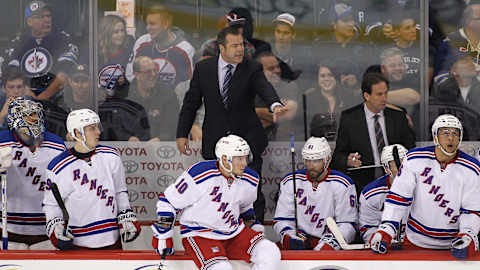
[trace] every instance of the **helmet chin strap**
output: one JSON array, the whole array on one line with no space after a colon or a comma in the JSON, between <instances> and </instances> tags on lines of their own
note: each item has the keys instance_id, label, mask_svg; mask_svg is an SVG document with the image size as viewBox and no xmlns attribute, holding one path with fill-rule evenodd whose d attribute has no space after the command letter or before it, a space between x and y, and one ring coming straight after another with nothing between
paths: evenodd
<instances>
[{"instance_id":1,"label":"helmet chin strap","mask_svg":"<svg viewBox=\"0 0 480 270\"><path fill-rule=\"evenodd\" d=\"M451 153L446 151L438 141L438 138L439 137L435 136L434 141L435 146L438 146L443 153L448 156L453 156L457 152L459 145L457 145L456 149L452 152Z\"/></svg>"},{"instance_id":2,"label":"helmet chin strap","mask_svg":"<svg viewBox=\"0 0 480 270\"><path fill-rule=\"evenodd\" d=\"M93 148L93 149L87 146L85 142L86 141L85 139L85 135L82 135L83 139L81 141L77 136L73 136L73 137L76 141L80 142L82 146L86 149L87 149L87 152L90 152L94 150L96 148Z\"/></svg>"},{"instance_id":3,"label":"helmet chin strap","mask_svg":"<svg viewBox=\"0 0 480 270\"><path fill-rule=\"evenodd\" d=\"M230 168L225 167L223 163L223 159L220 159L219 161L221 168L227 172L228 176L233 178L236 179L240 178L240 176L235 176L233 173L233 167L232 160L227 157L227 163L229 164Z\"/></svg>"}]
</instances>

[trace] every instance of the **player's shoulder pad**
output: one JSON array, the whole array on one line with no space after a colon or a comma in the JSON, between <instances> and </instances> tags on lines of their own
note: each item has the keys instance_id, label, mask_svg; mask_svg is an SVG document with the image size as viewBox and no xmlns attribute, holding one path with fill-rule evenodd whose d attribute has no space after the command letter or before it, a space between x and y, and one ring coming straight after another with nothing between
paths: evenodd
<instances>
[{"instance_id":1,"label":"player's shoulder pad","mask_svg":"<svg viewBox=\"0 0 480 270\"><path fill-rule=\"evenodd\" d=\"M457 158L454 162L456 164L458 164L467 168L473 171L477 176L480 175L480 162L475 158L460 150L459 149L459 154Z\"/></svg>"},{"instance_id":2,"label":"player's shoulder pad","mask_svg":"<svg viewBox=\"0 0 480 270\"><path fill-rule=\"evenodd\" d=\"M418 159L436 159L435 157L434 146L429 146L425 147L415 148L408 151L406 155L407 160Z\"/></svg>"},{"instance_id":3,"label":"player's shoulder pad","mask_svg":"<svg viewBox=\"0 0 480 270\"><path fill-rule=\"evenodd\" d=\"M97 145L95 152L95 154L101 153L104 154L110 154L115 155L119 157L120 157L120 155L116 149L112 147L103 145Z\"/></svg>"},{"instance_id":4,"label":"player's shoulder pad","mask_svg":"<svg viewBox=\"0 0 480 270\"><path fill-rule=\"evenodd\" d=\"M217 166L216 160L209 160L207 161L201 161L196 163L189 168L187 170L187 174L189 174L192 178L195 183L198 184L202 183L207 180L213 177L221 175L221 173Z\"/></svg>"},{"instance_id":5,"label":"player's shoulder pad","mask_svg":"<svg viewBox=\"0 0 480 270\"><path fill-rule=\"evenodd\" d=\"M352 179L344 174L338 171L334 170L330 170L330 172L328 176L327 177L326 182L332 182L339 183L346 188L347 188L350 186L354 185L354 183Z\"/></svg>"},{"instance_id":6,"label":"player's shoulder pad","mask_svg":"<svg viewBox=\"0 0 480 270\"><path fill-rule=\"evenodd\" d=\"M54 134L49 132L45 132L44 135L44 139L40 146L43 147L51 148L52 149L62 151L62 152L66 150L66 147L64 143L63 139L58 136Z\"/></svg>"},{"instance_id":7,"label":"player's shoulder pad","mask_svg":"<svg viewBox=\"0 0 480 270\"><path fill-rule=\"evenodd\" d=\"M73 162L78 159L73 155L71 154L69 150L65 150L65 151L61 153L51 160L47 167L47 169L51 171L56 174L57 174L67 166Z\"/></svg>"},{"instance_id":8,"label":"player's shoulder pad","mask_svg":"<svg viewBox=\"0 0 480 270\"><path fill-rule=\"evenodd\" d=\"M295 179L298 180L303 181L307 181L307 173L306 169L300 169L295 172ZM290 181L293 180L293 173L289 173L285 175L281 182L281 185L285 185L286 184Z\"/></svg>"},{"instance_id":9,"label":"player's shoulder pad","mask_svg":"<svg viewBox=\"0 0 480 270\"><path fill-rule=\"evenodd\" d=\"M244 181L256 188L258 185L259 181L259 177L258 173L254 170L248 167L246 167L243 174L240 179L243 181Z\"/></svg>"},{"instance_id":10,"label":"player's shoulder pad","mask_svg":"<svg viewBox=\"0 0 480 270\"><path fill-rule=\"evenodd\" d=\"M0 147L9 147L7 146L13 147L16 143L16 141L14 137L12 132L9 130L0 130Z\"/></svg>"},{"instance_id":11,"label":"player's shoulder pad","mask_svg":"<svg viewBox=\"0 0 480 270\"><path fill-rule=\"evenodd\" d=\"M389 190L387 183L389 176L390 175L386 174L367 184L361 192L364 196L367 200L367 198L380 193L387 193Z\"/></svg>"}]
</instances>

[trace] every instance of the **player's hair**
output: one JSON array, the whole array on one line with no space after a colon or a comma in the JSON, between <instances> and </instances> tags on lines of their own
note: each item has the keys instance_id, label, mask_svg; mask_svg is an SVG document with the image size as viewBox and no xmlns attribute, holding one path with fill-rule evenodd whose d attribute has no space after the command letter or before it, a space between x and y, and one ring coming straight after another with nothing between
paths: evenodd
<instances>
[{"instance_id":1,"label":"player's hair","mask_svg":"<svg viewBox=\"0 0 480 270\"><path fill-rule=\"evenodd\" d=\"M368 73L363 77L362 84L361 83L362 94L365 93L371 94L372 92L372 86L381 82L385 82L387 86L387 90L389 87L389 82L385 77L385 76L380 73L379 73L371 72L373 73Z\"/></svg>"},{"instance_id":2,"label":"player's hair","mask_svg":"<svg viewBox=\"0 0 480 270\"><path fill-rule=\"evenodd\" d=\"M147 9L145 16L145 19L148 15L152 15L156 14L160 15L163 21L167 21L169 24L170 25L172 24L173 18L168 8L162 5L154 5Z\"/></svg>"},{"instance_id":3,"label":"player's hair","mask_svg":"<svg viewBox=\"0 0 480 270\"><path fill-rule=\"evenodd\" d=\"M403 59L404 54L399 48L395 47L390 47L392 48L388 48L383 51L382 52L380 55L380 59L382 64L384 64L387 59L398 55L402 57L402 61Z\"/></svg>"},{"instance_id":4,"label":"player's hair","mask_svg":"<svg viewBox=\"0 0 480 270\"><path fill-rule=\"evenodd\" d=\"M23 73L16 69L12 69L14 68L8 70L6 71L8 72L4 73L2 81L2 86L5 87L8 81L9 82L15 80L20 79L24 85L26 84L26 80L24 75L23 74Z\"/></svg>"},{"instance_id":5,"label":"player's hair","mask_svg":"<svg viewBox=\"0 0 480 270\"><path fill-rule=\"evenodd\" d=\"M137 56L134 61L132 67L134 72L139 72L141 68L141 63L144 62L149 61L147 60L153 61L150 57L146 56Z\"/></svg>"},{"instance_id":6,"label":"player's hair","mask_svg":"<svg viewBox=\"0 0 480 270\"><path fill-rule=\"evenodd\" d=\"M219 46L220 44L224 46L226 45L226 37L228 34L235 35L240 35L240 32L238 27L234 27L230 26L223 29L218 33L217 38L217 42Z\"/></svg>"},{"instance_id":7,"label":"player's hair","mask_svg":"<svg viewBox=\"0 0 480 270\"><path fill-rule=\"evenodd\" d=\"M126 27L126 23L124 19L116 15L108 15L103 17L100 23L99 28L98 36L99 36L99 52L105 56L109 54L110 50L113 48L112 43L112 36L114 32L115 25L119 22L123 24L124 31ZM125 36L125 40L121 46L121 48L125 48L127 43L127 36Z\"/></svg>"},{"instance_id":8,"label":"player's hair","mask_svg":"<svg viewBox=\"0 0 480 270\"><path fill-rule=\"evenodd\" d=\"M260 59L263 57L277 57L272 53L274 52L268 51L263 51L259 53L255 56L254 60L255 58L255 60L260 63Z\"/></svg>"}]
</instances>

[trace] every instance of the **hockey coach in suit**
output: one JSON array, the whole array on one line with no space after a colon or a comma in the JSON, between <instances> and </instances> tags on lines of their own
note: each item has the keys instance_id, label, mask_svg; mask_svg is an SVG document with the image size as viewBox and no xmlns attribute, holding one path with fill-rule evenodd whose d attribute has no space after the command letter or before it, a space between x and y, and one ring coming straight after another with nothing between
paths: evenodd
<instances>
[{"instance_id":1,"label":"hockey coach in suit","mask_svg":"<svg viewBox=\"0 0 480 270\"><path fill-rule=\"evenodd\" d=\"M343 111L341 116L335 148L332 159L331 168L347 173L353 179L356 184L357 192L361 191L367 184L384 174L380 161L381 152L384 146L394 144L402 144L408 149L415 147L415 139L414 134L409 126L404 112L386 107L389 82L382 74L376 73L368 73L363 79L361 88L365 102ZM377 165L380 167L374 168L361 168L361 166ZM360 168L357 170L347 171L348 168Z\"/></svg>"},{"instance_id":2,"label":"hockey coach in suit","mask_svg":"<svg viewBox=\"0 0 480 270\"><path fill-rule=\"evenodd\" d=\"M267 136L255 111L254 99L256 95L260 96L270 108L274 114L274 120L288 110L281 103L279 98L271 84L265 78L261 64L244 58L244 40L237 27L228 27L220 31L217 37L220 53L218 57L214 57L200 61L195 67L189 90L187 91L179 117L177 129L177 146L180 152L185 153L188 146L188 135L194 121L197 109L201 106L203 100L205 107L205 116L202 131L202 156L207 160L216 159L215 152L215 144L221 138L229 134L235 134L245 139L251 147L253 159L249 166L261 174L262 160L261 156L268 143ZM265 204L263 195L261 191L261 185L259 185L257 201L254 208L259 220L263 222L263 213Z\"/></svg>"}]
</instances>

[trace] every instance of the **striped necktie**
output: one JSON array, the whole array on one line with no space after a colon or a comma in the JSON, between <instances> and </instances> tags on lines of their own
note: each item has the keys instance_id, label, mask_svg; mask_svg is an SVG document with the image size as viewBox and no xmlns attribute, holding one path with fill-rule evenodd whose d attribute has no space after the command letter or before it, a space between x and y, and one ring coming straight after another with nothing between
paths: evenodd
<instances>
[{"instance_id":1,"label":"striped necktie","mask_svg":"<svg viewBox=\"0 0 480 270\"><path fill-rule=\"evenodd\" d=\"M383 149L385 145L385 143L383 133L378 119L380 116L379 114L375 114L374 117L374 125L377 147L379 155L381 155Z\"/></svg>"},{"instance_id":2,"label":"striped necktie","mask_svg":"<svg viewBox=\"0 0 480 270\"><path fill-rule=\"evenodd\" d=\"M226 109L228 106L228 92L231 86L232 73L233 65L229 64L225 67L227 68L224 79L221 91L222 101Z\"/></svg>"}]
</instances>

